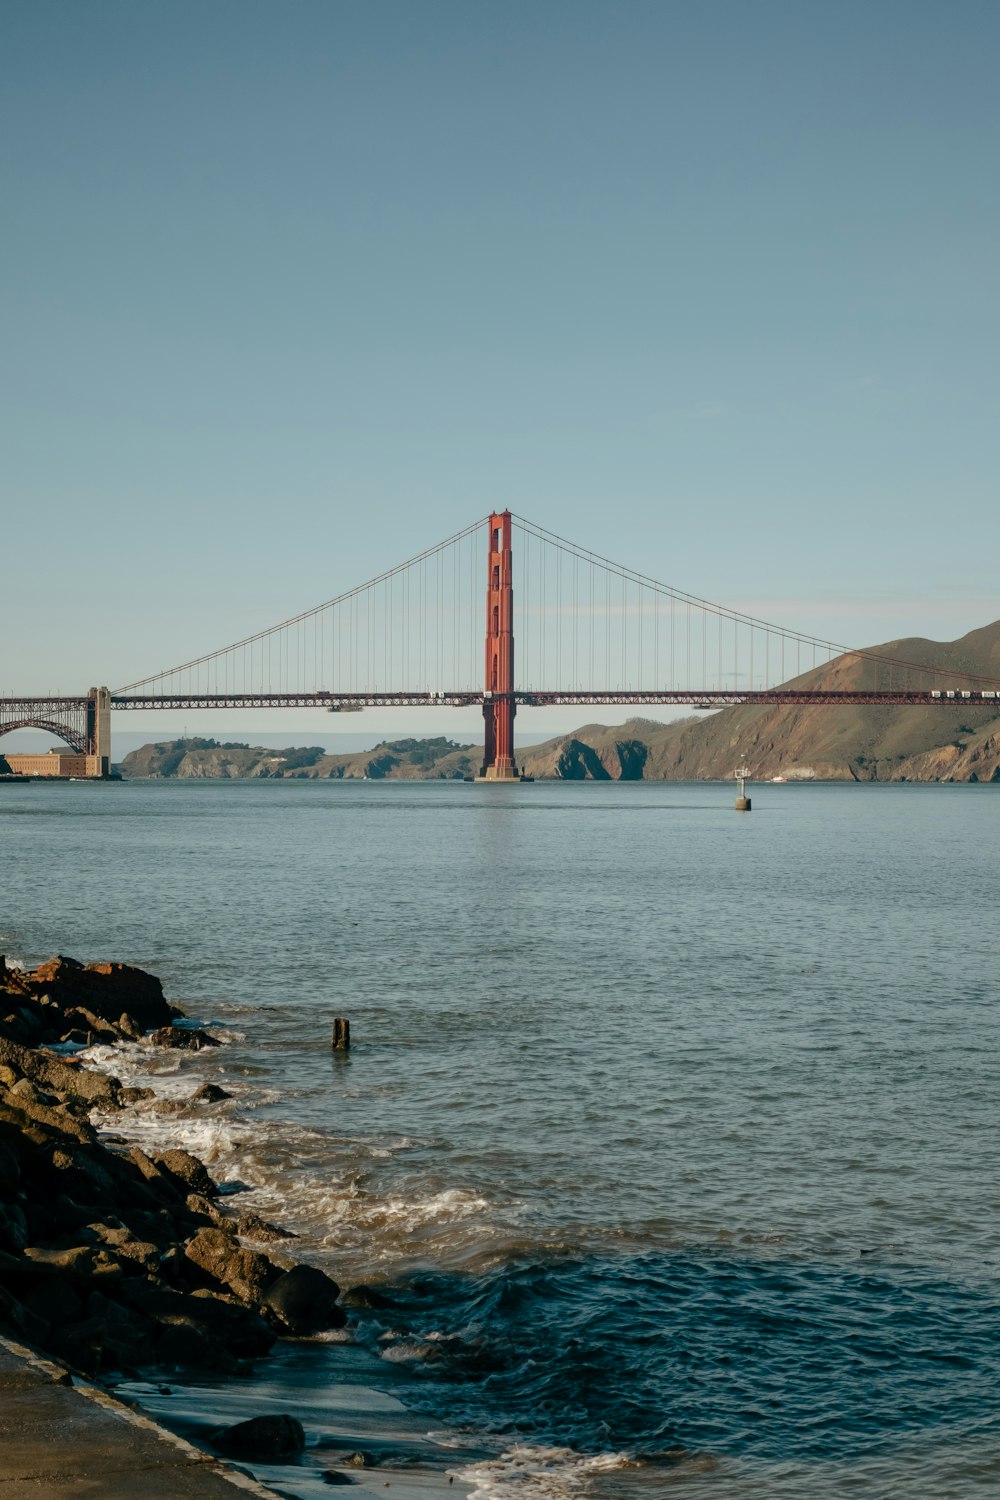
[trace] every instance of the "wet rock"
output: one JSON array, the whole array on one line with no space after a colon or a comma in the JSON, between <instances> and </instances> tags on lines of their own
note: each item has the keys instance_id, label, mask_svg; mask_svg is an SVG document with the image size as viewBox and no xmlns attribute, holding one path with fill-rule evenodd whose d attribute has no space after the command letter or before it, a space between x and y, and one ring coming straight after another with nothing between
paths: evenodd
<instances>
[{"instance_id":1,"label":"wet rock","mask_svg":"<svg viewBox=\"0 0 1000 1500\"><path fill-rule=\"evenodd\" d=\"M219 1190L217 1185L201 1161L190 1153L181 1149L173 1149L157 1155L154 1159L157 1165L164 1170L178 1183L184 1187L186 1193L194 1193L207 1198L217 1196Z\"/></svg>"},{"instance_id":2,"label":"wet rock","mask_svg":"<svg viewBox=\"0 0 1000 1500\"><path fill-rule=\"evenodd\" d=\"M139 1147L133 1147L128 1153L126 1158L138 1171L141 1176L158 1197L173 1203L182 1202L184 1195L179 1184L170 1174L166 1172Z\"/></svg>"},{"instance_id":3,"label":"wet rock","mask_svg":"<svg viewBox=\"0 0 1000 1500\"><path fill-rule=\"evenodd\" d=\"M185 1201L188 1211L194 1216L208 1220L212 1226L232 1231L232 1223L211 1200L197 1193L189 1193Z\"/></svg>"},{"instance_id":4,"label":"wet rock","mask_svg":"<svg viewBox=\"0 0 1000 1500\"><path fill-rule=\"evenodd\" d=\"M203 1083L191 1096L192 1102L203 1103L214 1103L224 1101L233 1097L230 1093L220 1086L213 1083Z\"/></svg>"},{"instance_id":5,"label":"wet rock","mask_svg":"<svg viewBox=\"0 0 1000 1500\"><path fill-rule=\"evenodd\" d=\"M306 1335L321 1331L343 1327L347 1320L344 1310L336 1305L340 1290L338 1284L317 1268L299 1265L279 1276L269 1288L263 1299L263 1305L274 1321L283 1329L293 1334Z\"/></svg>"},{"instance_id":6,"label":"wet rock","mask_svg":"<svg viewBox=\"0 0 1000 1500\"><path fill-rule=\"evenodd\" d=\"M240 1236L267 1243L281 1240L298 1238L294 1233L272 1223L253 1213L240 1215L236 1222L236 1232Z\"/></svg>"},{"instance_id":7,"label":"wet rock","mask_svg":"<svg viewBox=\"0 0 1000 1500\"><path fill-rule=\"evenodd\" d=\"M118 1090L118 1099L120 1104L132 1104L145 1102L155 1098L155 1092L152 1088L140 1087L123 1087Z\"/></svg>"},{"instance_id":8,"label":"wet rock","mask_svg":"<svg viewBox=\"0 0 1000 1500\"><path fill-rule=\"evenodd\" d=\"M161 1028L153 1032L149 1039L153 1045L170 1048L197 1051L209 1047L216 1047L222 1044L202 1028L184 1028L171 1026Z\"/></svg>"},{"instance_id":9,"label":"wet rock","mask_svg":"<svg viewBox=\"0 0 1000 1500\"><path fill-rule=\"evenodd\" d=\"M228 1456L260 1461L279 1461L302 1452L305 1446L305 1435L301 1423L291 1415L282 1415L256 1417L221 1430L212 1435L211 1442L218 1451Z\"/></svg>"},{"instance_id":10,"label":"wet rock","mask_svg":"<svg viewBox=\"0 0 1000 1500\"><path fill-rule=\"evenodd\" d=\"M110 1109L116 1107L120 1083L117 1079L97 1073L43 1051L36 1051L0 1037L0 1062L45 1090L53 1091L81 1101L92 1107L98 1106Z\"/></svg>"},{"instance_id":11,"label":"wet rock","mask_svg":"<svg viewBox=\"0 0 1000 1500\"><path fill-rule=\"evenodd\" d=\"M326 1485L337 1486L350 1485L357 1482L350 1476L346 1475L334 1470L323 1470L320 1477Z\"/></svg>"},{"instance_id":12,"label":"wet rock","mask_svg":"<svg viewBox=\"0 0 1000 1500\"><path fill-rule=\"evenodd\" d=\"M255 1305L260 1304L268 1287L283 1273L266 1256L240 1247L231 1235L218 1228L206 1228L200 1230L185 1247L185 1255L203 1274L230 1290L242 1301Z\"/></svg>"},{"instance_id":13,"label":"wet rock","mask_svg":"<svg viewBox=\"0 0 1000 1500\"><path fill-rule=\"evenodd\" d=\"M341 1301L344 1306L377 1310L389 1309L397 1305L377 1289L367 1285L362 1284L346 1290L342 1295Z\"/></svg>"}]
</instances>

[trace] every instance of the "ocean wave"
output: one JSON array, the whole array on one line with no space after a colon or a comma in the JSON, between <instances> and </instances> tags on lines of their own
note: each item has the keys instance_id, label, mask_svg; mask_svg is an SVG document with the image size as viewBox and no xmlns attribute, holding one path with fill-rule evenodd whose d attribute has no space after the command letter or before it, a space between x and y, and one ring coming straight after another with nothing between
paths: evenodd
<instances>
[{"instance_id":1,"label":"ocean wave","mask_svg":"<svg viewBox=\"0 0 1000 1500\"><path fill-rule=\"evenodd\" d=\"M590 1482L596 1475L636 1466L634 1460L628 1454L614 1453L585 1456L565 1447L536 1447L516 1445L497 1457L468 1465L456 1471L456 1478L473 1486L470 1500L542 1500L570 1500L590 1489Z\"/></svg>"}]
</instances>

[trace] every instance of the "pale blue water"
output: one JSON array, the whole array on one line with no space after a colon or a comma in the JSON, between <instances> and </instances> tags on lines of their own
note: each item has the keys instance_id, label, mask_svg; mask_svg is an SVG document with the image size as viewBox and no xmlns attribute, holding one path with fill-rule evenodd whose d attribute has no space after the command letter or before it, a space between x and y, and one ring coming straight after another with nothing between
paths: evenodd
<instances>
[{"instance_id":1,"label":"pale blue water","mask_svg":"<svg viewBox=\"0 0 1000 1500\"><path fill-rule=\"evenodd\" d=\"M137 1119L134 1128L200 1148L219 1172L255 1186L255 1204L303 1230L302 1249L345 1282L381 1280L397 1299L391 1313L358 1316L357 1339L424 1429L460 1430L491 1462L475 1471L483 1494L968 1496L1000 1494L997 1123L1000 1075L994 909L1000 881L1000 790L991 787L755 786L752 815L734 813L732 786L198 782L0 787L4 890L0 949L31 961L55 951L124 959L155 970L178 1004L237 1036L221 1052L156 1062L160 1092L186 1094L205 1076L221 1078L239 1097L220 1112ZM337 1379L337 1348L274 1362L289 1391ZM330 1022L349 1016L356 1045L347 1059L329 1053ZM674 1470L662 1458L678 1447L706 1456ZM148 1056L119 1059L130 1078L149 1070Z\"/></svg>"}]
</instances>

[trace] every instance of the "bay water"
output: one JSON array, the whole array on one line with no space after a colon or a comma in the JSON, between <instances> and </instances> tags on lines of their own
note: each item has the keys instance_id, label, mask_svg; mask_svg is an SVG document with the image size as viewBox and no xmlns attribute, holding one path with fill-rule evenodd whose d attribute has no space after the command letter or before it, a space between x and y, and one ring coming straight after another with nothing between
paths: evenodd
<instances>
[{"instance_id":1,"label":"bay water","mask_svg":"<svg viewBox=\"0 0 1000 1500\"><path fill-rule=\"evenodd\" d=\"M735 813L733 786L696 784L310 782L293 780L0 786L1 951L30 964L58 952L133 962L160 975L169 998L226 1038L225 1047L179 1058L144 1046L95 1050L95 1060L129 1082L150 1083L169 1110L139 1106L107 1127L155 1146L188 1145L253 1209L295 1228L294 1255L324 1266L343 1286L374 1285L379 1306L355 1309L347 1335L283 1345L250 1385L135 1390L163 1418L191 1432L219 1411L295 1410L327 1446L279 1478L286 1494L317 1495L338 1443L368 1445L393 1473L451 1474L484 1496L953 1497L1000 1494L1000 1195L997 1178L1000 1048L995 910L1000 883L1000 787L978 786L754 785L752 814ZM221 1082L234 1098L207 1108L184 1102L203 1080ZM345 1431L346 1390L378 1390L358 1422ZM354 1045L346 1056L329 1047L333 1017L349 1017Z\"/></svg>"}]
</instances>

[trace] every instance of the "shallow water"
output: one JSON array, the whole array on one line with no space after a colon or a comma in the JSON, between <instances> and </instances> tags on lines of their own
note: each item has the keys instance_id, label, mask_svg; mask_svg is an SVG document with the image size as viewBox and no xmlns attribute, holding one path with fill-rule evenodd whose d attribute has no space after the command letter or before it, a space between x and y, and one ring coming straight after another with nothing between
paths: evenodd
<instances>
[{"instance_id":1,"label":"shallow water","mask_svg":"<svg viewBox=\"0 0 1000 1500\"><path fill-rule=\"evenodd\" d=\"M223 1176L253 1185L251 1204L303 1231L302 1249L345 1283L379 1280L394 1298L391 1311L357 1315L355 1358L407 1404L413 1420L460 1460L483 1494L960 1496L997 1493L1000 1223L993 1152L1000 1073L993 909L999 874L1000 795L995 787L756 786L752 815L736 815L730 786L633 784L163 783L0 787L6 895L0 949L32 961L59 949L83 958L118 957L156 970L173 1000L231 1036L226 1048L179 1061L136 1048L115 1057L113 1067L181 1099L208 1076L234 1090L233 1104L170 1116L138 1112L128 1128L165 1142L183 1138ZM331 1344L275 1366L290 1391L336 1384L347 1354ZM347 1058L328 1047L333 1016L349 1016L355 1045Z\"/></svg>"}]
</instances>

